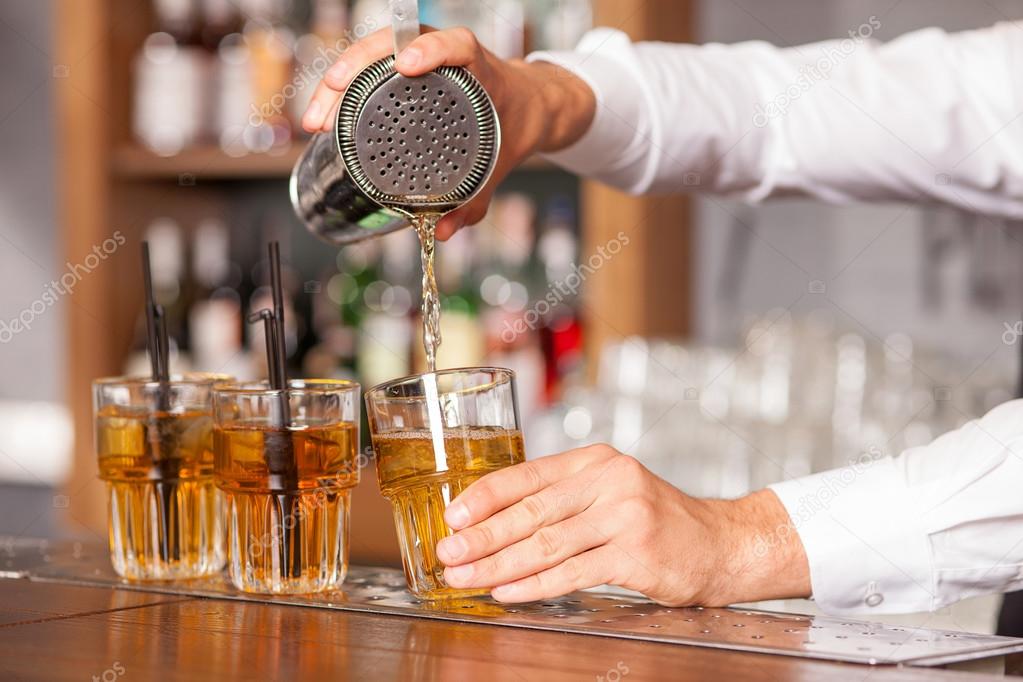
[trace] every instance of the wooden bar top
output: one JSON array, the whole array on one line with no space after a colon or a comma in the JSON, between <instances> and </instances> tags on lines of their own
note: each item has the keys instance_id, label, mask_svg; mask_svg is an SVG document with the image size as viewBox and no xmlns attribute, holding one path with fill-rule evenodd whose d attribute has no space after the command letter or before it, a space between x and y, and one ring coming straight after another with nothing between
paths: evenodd
<instances>
[{"instance_id":1,"label":"wooden bar top","mask_svg":"<svg viewBox=\"0 0 1023 682\"><path fill-rule=\"evenodd\" d=\"M592 636L268 604L157 595L116 589L37 583L21 579L0 579L0 680L213 680L436 680L446 682L466 680L608 680L721 680L779 682L785 680L868 680L872 682L997 679L990 676L921 668L872 667Z\"/></svg>"}]
</instances>

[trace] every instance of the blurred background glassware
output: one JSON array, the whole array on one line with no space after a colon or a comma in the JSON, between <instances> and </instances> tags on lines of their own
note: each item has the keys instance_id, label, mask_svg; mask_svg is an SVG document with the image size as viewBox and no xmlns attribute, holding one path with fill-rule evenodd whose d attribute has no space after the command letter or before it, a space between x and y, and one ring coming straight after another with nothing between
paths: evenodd
<instances>
[{"instance_id":1,"label":"blurred background glassware","mask_svg":"<svg viewBox=\"0 0 1023 682\"><path fill-rule=\"evenodd\" d=\"M93 382L96 449L101 479L107 483L109 506L109 530L111 561L117 574L133 580L168 580L193 578L216 573L225 563L223 499L213 484L213 459L211 389L214 383L231 379L225 375L191 374L162 383L145 378L105 378Z\"/></svg>"},{"instance_id":2,"label":"blurred background glassware","mask_svg":"<svg viewBox=\"0 0 1023 682\"><path fill-rule=\"evenodd\" d=\"M272 390L266 382L218 385L214 391L215 483L226 495L229 530L229 577L236 588L249 592L283 594L318 592L334 589L343 582L348 566L351 489L359 483L359 384L346 381L305 379L289 381L287 395L291 419L285 427L278 426L276 417L283 391Z\"/></svg>"},{"instance_id":3,"label":"blurred background glassware","mask_svg":"<svg viewBox=\"0 0 1023 682\"><path fill-rule=\"evenodd\" d=\"M392 503L404 568L410 591L423 599L449 599L488 594L486 589L457 589L449 587L443 579L444 566L436 558L437 541L453 533L442 517L446 508L462 491L485 474L525 461L524 448L517 405L514 373L504 368L465 368L413 376L388 382L367 391L366 404L381 493Z\"/></svg>"},{"instance_id":4,"label":"blurred background glassware","mask_svg":"<svg viewBox=\"0 0 1023 682\"><path fill-rule=\"evenodd\" d=\"M824 310L796 316L780 309L747 320L744 331L733 345L707 345L669 340L629 337L603 347L595 385L574 387L564 393L562 403L542 411L528 428L533 457L604 441L640 460L654 472L690 494L731 498L781 480L847 465L865 466L871 461L922 445L978 416L1011 397L1007 380L1012 368L993 361L981 366L932 349L900 332L878 339L841 326Z\"/></svg>"}]
</instances>

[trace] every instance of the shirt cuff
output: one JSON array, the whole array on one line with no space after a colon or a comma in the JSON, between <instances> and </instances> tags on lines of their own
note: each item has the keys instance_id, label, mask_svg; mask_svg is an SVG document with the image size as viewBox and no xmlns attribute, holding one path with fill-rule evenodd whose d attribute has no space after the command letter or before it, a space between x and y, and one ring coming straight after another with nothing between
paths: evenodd
<instances>
[{"instance_id":1,"label":"shirt cuff","mask_svg":"<svg viewBox=\"0 0 1023 682\"><path fill-rule=\"evenodd\" d=\"M542 61L555 64L571 72L585 82L595 94L596 112L589 129L579 140L565 149L542 155L549 161L571 172L604 180L619 176L627 169L638 164L644 165L641 181L631 191L638 191L650 181L650 154L636 154L639 149L649 150L651 144L636 145L637 136L653 139L652 122L649 113L652 109L641 84L643 79L632 72L626 55L631 54L633 47L627 35L620 31L600 27L587 33L573 52L535 52L526 57L529 62Z\"/></svg>"},{"instance_id":2,"label":"shirt cuff","mask_svg":"<svg viewBox=\"0 0 1023 682\"><path fill-rule=\"evenodd\" d=\"M914 508L900 472L891 458L887 457L776 484L770 486L785 507L802 541L809 563L814 601L827 613L907 613L933 610L937 601L928 534L919 521L920 515Z\"/></svg>"}]
</instances>

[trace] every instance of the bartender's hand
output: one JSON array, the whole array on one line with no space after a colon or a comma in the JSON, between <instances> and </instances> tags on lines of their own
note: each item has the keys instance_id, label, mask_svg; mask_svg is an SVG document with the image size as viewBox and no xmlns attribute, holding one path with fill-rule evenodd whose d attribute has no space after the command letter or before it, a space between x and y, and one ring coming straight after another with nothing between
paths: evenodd
<instances>
[{"instance_id":1,"label":"bartender's hand","mask_svg":"<svg viewBox=\"0 0 1023 682\"><path fill-rule=\"evenodd\" d=\"M407 77L421 75L442 65L465 66L478 78L493 100L502 126L502 143L498 163L487 187L468 205L446 216L438 225L437 237L444 240L464 225L478 223L484 216L496 186L516 165L537 151L557 151L577 141L589 127L595 112L595 97L588 85L565 69L548 63L527 63L521 60L503 61L481 46L472 32L465 28L439 30L423 27L424 32L399 55L396 65L398 71ZM377 32L356 43L326 72L302 119L302 126L309 132L332 129L336 108L342 93L363 68L394 51L390 28Z\"/></svg>"},{"instance_id":2,"label":"bartender's hand","mask_svg":"<svg viewBox=\"0 0 1023 682\"><path fill-rule=\"evenodd\" d=\"M503 602L522 602L556 597L577 590L609 583L635 590L664 605L720 605L771 598L809 596L809 572L805 552L786 511L772 491L764 490L738 500L701 500L686 495L644 468L638 461L602 444L532 461L489 474L470 486L448 506L444 519L457 533L438 542L437 555L446 566L444 577L451 586L461 588L490 587L494 598Z\"/></svg>"}]
</instances>

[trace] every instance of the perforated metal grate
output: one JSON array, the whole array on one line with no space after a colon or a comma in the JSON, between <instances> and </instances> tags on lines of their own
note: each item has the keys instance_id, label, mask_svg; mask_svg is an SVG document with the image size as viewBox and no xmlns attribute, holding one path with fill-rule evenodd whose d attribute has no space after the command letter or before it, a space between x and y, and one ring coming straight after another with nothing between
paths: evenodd
<instances>
[{"instance_id":1,"label":"perforated metal grate","mask_svg":"<svg viewBox=\"0 0 1023 682\"><path fill-rule=\"evenodd\" d=\"M342 157L352 178L370 198L386 206L410 210L426 208L438 212L450 210L468 201L485 183L495 164L499 142L499 127L496 113L484 89L466 69L446 66L417 78L408 78L393 72L393 57L388 57L368 67L356 77L347 90L338 113L338 141Z\"/></svg>"},{"instance_id":2,"label":"perforated metal grate","mask_svg":"<svg viewBox=\"0 0 1023 682\"><path fill-rule=\"evenodd\" d=\"M644 599L594 592L577 593L553 600L520 605L503 605L488 599L435 602L420 601L406 591L403 573L392 569L353 567L341 591L317 595L282 597L239 594L221 577L183 583L128 584L117 577L110 567L106 548L97 545L57 544L0 538L0 578L27 578L37 581L107 586L154 592L407 616L584 634L856 663L931 666L998 657L1023 650L1023 640L967 633L894 626L857 620L787 614L743 609L665 608Z\"/></svg>"}]
</instances>

